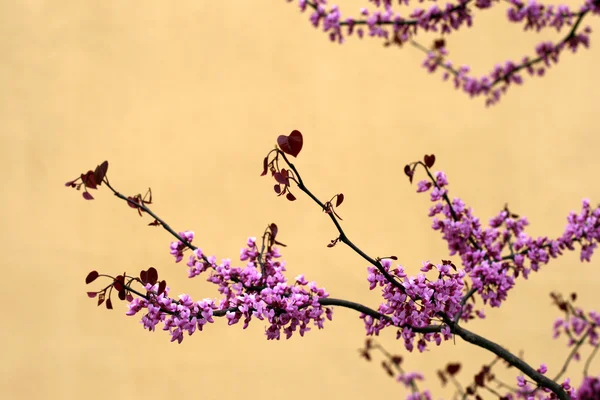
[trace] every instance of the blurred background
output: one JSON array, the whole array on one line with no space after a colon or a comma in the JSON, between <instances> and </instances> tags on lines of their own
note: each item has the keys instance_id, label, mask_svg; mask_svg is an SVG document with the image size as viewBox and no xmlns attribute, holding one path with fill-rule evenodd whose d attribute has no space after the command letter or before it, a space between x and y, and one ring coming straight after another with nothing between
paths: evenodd
<instances>
[{"instance_id":1,"label":"blurred background","mask_svg":"<svg viewBox=\"0 0 600 400\"><path fill-rule=\"evenodd\" d=\"M247 330L219 321L176 345L164 331L144 332L138 317L126 317L126 304L118 301L110 312L86 297L86 291L102 288L101 280L87 287L83 280L91 269L114 274L156 267L176 295L187 292L195 299L219 296L205 278L187 279L187 268L168 255L171 238L163 229L146 226L152 219L140 217L103 187L91 202L63 184L108 159L111 185L130 196L153 188L154 211L178 231L195 230L195 244L218 259L231 258L236 266L248 236L260 236L269 223L277 223L290 278L302 273L328 290L332 297L358 301L376 309L380 295L368 290L366 262L345 246L325 247L337 235L334 226L315 204L296 189L296 203L275 196L271 177L261 178L262 160L279 136L297 128L304 134L304 148L295 163L308 187L323 201L342 191L346 198L339 210L348 237L372 257L395 255L410 273L416 274L423 261L448 258L445 242L430 228L428 196L417 194L402 172L404 165L433 152L438 158L434 169L448 173L450 195L462 198L485 223L507 203L514 212L530 217L530 235L560 236L570 210L580 210L582 198L600 201L597 112L599 49L593 32L591 49L565 55L542 79L526 77L523 87L512 87L497 106L486 110L483 98L471 99L420 66L425 55L411 46L386 49L379 40L350 38L345 45L333 44L299 12L296 2L134 1L31 1L0 1L0 172L3 184L2 211L1 295L4 315L1 332L0 398L8 399L195 398L213 399L281 397L362 399L367 396L404 397L405 388L385 374L378 355L371 364L358 357L365 329L356 312L337 308L326 329L279 341L266 341L264 323L255 320ZM564 339L552 340L552 323L561 314L550 304L549 291L578 292L580 307L596 309L600 259L582 265L577 250L554 261L515 287L503 308L487 310L488 318L467 326L517 353L523 349L526 361L536 367L546 362L553 377L568 354ZM452 61L469 64L478 76L508 59L518 61L540 41L561 39L556 33L522 33L522 26L506 22L506 4L475 12L474 26L451 35L447 41ZM421 354L408 354L390 329L376 339L391 352L404 355L406 371L423 371L435 398L450 398L452 391L441 387L434 371L450 361L463 361L460 381L469 383L481 365L494 357L457 339ZM344 1L340 6L345 16L357 14L364 1ZM568 373L577 385L581 380L581 362ZM496 372L514 383L515 371L501 367ZM598 31L598 17L584 20ZM420 36L425 46L435 37ZM590 372L600 373L598 360Z\"/></svg>"}]
</instances>

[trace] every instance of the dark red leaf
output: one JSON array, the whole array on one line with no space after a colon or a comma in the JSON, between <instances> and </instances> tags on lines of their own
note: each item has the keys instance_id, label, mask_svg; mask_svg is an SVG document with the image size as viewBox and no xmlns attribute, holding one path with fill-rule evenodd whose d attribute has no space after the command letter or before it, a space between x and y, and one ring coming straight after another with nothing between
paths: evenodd
<instances>
[{"instance_id":1,"label":"dark red leaf","mask_svg":"<svg viewBox=\"0 0 600 400\"><path fill-rule=\"evenodd\" d=\"M389 376L393 376L394 374L392 370L389 366L385 361L382 361L382 366Z\"/></svg>"},{"instance_id":2,"label":"dark red leaf","mask_svg":"<svg viewBox=\"0 0 600 400\"><path fill-rule=\"evenodd\" d=\"M434 50L438 50L444 47L445 47L445 40L443 39L438 39L434 41Z\"/></svg>"},{"instance_id":3,"label":"dark red leaf","mask_svg":"<svg viewBox=\"0 0 600 400\"><path fill-rule=\"evenodd\" d=\"M576 301L577 297L577 293L574 292L570 294L571 301Z\"/></svg>"},{"instance_id":4,"label":"dark red leaf","mask_svg":"<svg viewBox=\"0 0 600 400\"><path fill-rule=\"evenodd\" d=\"M404 168L404 172L408 177L412 177L413 173L413 171L411 169L410 165L406 165Z\"/></svg>"},{"instance_id":5,"label":"dark red leaf","mask_svg":"<svg viewBox=\"0 0 600 400\"><path fill-rule=\"evenodd\" d=\"M132 197L128 196L127 199L129 200L127 203L130 207L135 209L139 209L139 199ZM136 204L132 204L132 202L134 203Z\"/></svg>"},{"instance_id":6,"label":"dark red leaf","mask_svg":"<svg viewBox=\"0 0 600 400\"><path fill-rule=\"evenodd\" d=\"M120 300L125 300L126 296L126 292L123 288L123 290L119 291L118 296Z\"/></svg>"},{"instance_id":7,"label":"dark red leaf","mask_svg":"<svg viewBox=\"0 0 600 400\"><path fill-rule=\"evenodd\" d=\"M95 179L94 172L90 170L84 176L82 173L81 177L83 184L88 188L93 189L97 189L97 183Z\"/></svg>"},{"instance_id":8,"label":"dark red leaf","mask_svg":"<svg viewBox=\"0 0 600 400\"><path fill-rule=\"evenodd\" d=\"M303 138L301 133L297 130L293 130L288 136L282 135L278 136L277 142L280 148L283 152L292 155L294 158L298 155L302 148L303 144Z\"/></svg>"},{"instance_id":9,"label":"dark red leaf","mask_svg":"<svg viewBox=\"0 0 600 400\"><path fill-rule=\"evenodd\" d=\"M85 190L82 194L84 198L84 199L88 200L92 200L94 199L92 195L88 192L86 191Z\"/></svg>"},{"instance_id":10,"label":"dark red leaf","mask_svg":"<svg viewBox=\"0 0 600 400\"><path fill-rule=\"evenodd\" d=\"M142 270L140 273L140 279L144 285L148 283L147 272L148 271Z\"/></svg>"},{"instance_id":11,"label":"dark red leaf","mask_svg":"<svg viewBox=\"0 0 600 400\"><path fill-rule=\"evenodd\" d=\"M275 184L277 185L274 185L274 191L278 194L282 193L281 192L281 188L279 184Z\"/></svg>"},{"instance_id":12,"label":"dark red leaf","mask_svg":"<svg viewBox=\"0 0 600 400\"><path fill-rule=\"evenodd\" d=\"M97 279L99 275L97 271L93 270L95 271L91 271L87 276L85 282L86 280L86 284L88 284L92 282Z\"/></svg>"},{"instance_id":13,"label":"dark red leaf","mask_svg":"<svg viewBox=\"0 0 600 400\"><path fill-rule=\"evenodd\" d=\"M123 282L117 276L117 280L116 278L113 284L114 289L115 287L115 290L119 291L123 290L124 286Z\"/></svg>"},{"instance_id":14,"label":"dark red leaf","mask_svg":"<svg viewBox=\"0 0 600 400\"><path fill-rule=\"evenodd\" d=\"M268 156L266 156L263 161L263 171L260 176L265 176L267 172L268 168Z\"/></svg>"},{"instance_id":15,"label":"dark red leaf","mask_svg":"<svg viewBox=\"0 0 600 400\"><path fill-rule=\"evenodd\" d=\"M398 366L399 365L402 363L403 359L401 356L397 355L393 356L392 355L391 362Z\"/></svg>"},{"instance_id":16,"label":"dark red leaf","mask_svg":"<svg viewBox=\"0 0 600 400\"><path fill-rule=\"evenodd\" d=\"M365 349L361 349L360 351L360 355L368 361L371 361L371 357L370 353L366 350Z\"/></svg>"},{"instance_id":17,"label":"dark red leaf","mask_svg":"<svg viewBox=\"0 0 600 400\"><path fill-rule=\"evenodd\" d=\"M95 298L97 294L97 292L87 292L88 297L91 298Z\"/></svg>"},{"instance_id":18,"label":"dark red leaf","mask_svg":"<svg viewBox=\"0 0 600 400\"><path fill-rule=\"evenodd\" d=\"M106 304L106 308L109 309L113 309L112 302L110 298L108 300L107 298Z\"/></svg>"},{"instance_id":19,"label":"dark red leaf","mask_svg":"<svg viewBox=\"0 0 600 400\"><path fill-rule=\"evenodd\" d=\"M74 181L68 181L70 182L66 182L65 185L66 187L70 187L74 186Z\"/></svg>"},{"instance_id":20,"label":"dark red leaf","mask_svg":"<svg viewBox=\"0 0 600 400\"><path fill-rule=\"evenodd\" d=\"M371 349L373 347L372 344L372 340L371 338L367 338L365 341L365 346L367 349Z\"/></svg>"},{"instance_id":21,"label":"dark red leaf","mask_svg":"<svg viewBox=\"0 0 600 400\"><path fill-rule=\"evenodd\" d=\"M165 291L166 287L166 281L164 280L159 283L158 290L157 294L159 295Z\"/></svg>"},{"instance_id":22,"label":"dark red leaf","mask_svg":"<svg viewBox=\"0 0 600 400\"><path fill-rule=\"evenodd\" d=\"M442 370L437 370L437 374L441 381L442 382L442 386L445 386L448 380L447 379L445 375Z\"/></svg>"},{"instance_id":23,"label":"dark red leaf","mask_svg":"<svg viewBox=\"0 0 600 400\"><path fill-rule=\"evenodd\" d=\"M158 274L157 270L153 267L151 267L150 269L149 267L147 278L148 276L148 282L152 285L156 284L156 283L158 279Z\"/></svg>"},{"instance_id":24,"label":"dark red leaf","mask_svg":"<svg viewBox=\"0 0 600 400\"><path fill-rule=\"evenodd\" d=\"M293 201L297 199L296 198L292 193L288 192L286 196L286 197L289 201Z\"/></svg>"},{"instance_id":25,"label":"dark red leaf","mask_svg":"<svg viewBox=\"0 0 600 400\"><path fill-rule=\"evenodd\" d=\"M398 257L396 256L390 256L389 258L396 261L397 259L398 261Z\"/></svg>"},{"instance_id":26,"label":"dark red leaf","mask_svg":"<svg viewBox=\"0 0 600 400\"><path fill-rule=\"evenodd\" d=\"M98 186L100 186L107 172L108 166L108 162L104 161L101 165L97 166L94 172L95 183L96 182Z\"/></svg>"},{"instance_id":27,"label":"dark red leaf","mask_svg":"<svg viewBox=\"0 0 600 400\"><path fill-rule=\"evenodd\" d=\"M340 194L337 195L336 200L336 207L339 207L342 203L344 199L344 195L340 193Z\"/></svg>"},{"instance_id":28,"label":"dark red leaf","mask_svg":"<svg viewBox=\"0 0 600 400\"><path fill-rule=\"evenodd\" d=\"M474 380L476 385L482 387L485 385L485 373L482 371L476 375Z\"/></svg>"},{"instance_id":29,"label":"dark red leaf","mask_svg":"<svg viewBox=\"0 0 600 400\"><path fill-rule=\"evenodd\" d=\"M286 176L285 176L280 172L276 172L274 175L275 180L279 183L287 186L288 184L288 180Z\"/></svg>"},{"instance_id":30,"label":"dark red leaf","mask_svg":"<svg viewBox=\"0 0 600 400\"><path fill-rule=\"evenodd\" d=\"M448 363L446 367L446 370L449 375L452 376L456 374L460 371L461 367L461 364L459 363Z\"/></svg>"},{"instance_id":31,"label":"dark red leaf","mask_svg":"<svg viewBox=\"0 0 600 400\"><path fill-rule=\"evenodd\" d=\"M128 302L132 302L134 298L133 297L130 293L128 293L126 298Z\"/></svg>"},{"instance_id":32,"label":"dark red leaf","mask_svg":"<svg viewBox=\"0 0 600 400\"><path fill-rule=\"evenodd\" d=\"M466 390L467 394L472 395L476 392L474 390L470 385Z\"/></svg>"},{"instance_id":33,"label":"dark red leaf","mask_svg":"<svg viewBox=\"0 0 600 400\"><path fill-rule=\"evenodd\" d=\"M271 232L271 236L273 240L274 240L278 233L278 228L276 224L275 223L271 223L269 226L269 228Z\"/></svg>"},{"instance_id":34,"label":"dark red leaf","mask_svg":"<svg viewBox=\"0 0 600 400\"><path fill-rule=\"evenodd\" d=\"M433 154L429 155L425 155L424 158L424 162L427 167L430 168L434 165L435 161L435 155Z\"/></svg>"},{"instance_id":35,"label":"dark red leaf","mask_svg":"<svg viewBox=\"0 0 600 400\"><path fill-rule=\"evenodd\" d=\"M160 222L159 221L155 219L155 220L147 225L152 226L159 226L160 224Z\"/></svg>"}]
</instances>

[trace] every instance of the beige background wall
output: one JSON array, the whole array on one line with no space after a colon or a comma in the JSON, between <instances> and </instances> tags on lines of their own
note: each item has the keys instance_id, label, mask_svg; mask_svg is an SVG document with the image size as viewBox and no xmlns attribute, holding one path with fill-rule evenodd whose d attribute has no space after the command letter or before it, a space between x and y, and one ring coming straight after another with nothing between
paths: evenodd
<instances>
[{"instance_id":1,"label":"beige background wall","mask_svg":"<svg viewBox=\"0 0 600 400\"><path fill-rule=\"evenodd\" d=\"M155 266L177 294L186 292L197 298L218 295L203 279L187 280L185 265L175 265L167 250L172 237L152 227L103 188L90 203L62 184L107 158L111 182L124 193L135 194L152 187L158 213L177 230L195 229L198 244L209 254L236 259L248 236L259 236L270 221L278 223L290 276L301 273L325 286L332 296L361 301L376 308L378 295L368 292L365 263L346 247L326 248L336 231L320 210L303 195L293 204L273 195L271 179L259 178L262 157L274 146L277 135L300 129L306 142L297 164L308 186L323 200L341 191L347 198L340 211L350 238L374 257L394 254L414 274L424 260L447 257L445 243L429 228L427 196L417 195L402 174L402 166L429 153L437 154L437 167L448 172L451 194L463 198L485 222L507 202L517 212L530 216L532 235L560 235L568 212L580 208L581 197L600 200L597 116L598 34L592 35L592 49L565 56L543 79L528 80L523 87L515 87L495 108L487 109L420 68L424 55L411 47L385 50L377 40L351 41L343 46L331 44L294 6L283 1L61 1L1 1L0 6L0 172L2 181L1 336L0 397L7 399L194 398L213 399L283 397L289 399L395 397L405 392L376 365L360 360L357 351L364 339L364 328L356 313L339 308L326 329L287 341L267 342L260 321L244 332L240 326L228 327L221 320L176 346L164 332L144 332L137 319L125 316L124 302L110 313L85 296L84 277L91 268L115 274ZM535 366L546 361L554 375L567 353L564 342L551 340L551 324L558 315L550 305L549 290L579 291L581 306L596 306L600 262L598 256L584 266L572 252L518 285L503 308L488 311L489 318L469 326L513 350L525 349L526 360ZM469 62L478 74L508 58L519 59L540 40L557 35L525 34L505 21L505 5L477 15L473 29L451 36L450 49L455 62ZM465 359L464 379L492 357L459 341L410 358L405 368L425 371L433 388L439 387L432 372L448 360ZM391 350L405 353L390 330L379 339ZM361 1L346 5L346 13L357 11ZM597 18L588 18L596 32L600 27ZM435 389L436 399L448 393ZM571 376L579 383L577 367Z\"/></svg>"}]
</instances>

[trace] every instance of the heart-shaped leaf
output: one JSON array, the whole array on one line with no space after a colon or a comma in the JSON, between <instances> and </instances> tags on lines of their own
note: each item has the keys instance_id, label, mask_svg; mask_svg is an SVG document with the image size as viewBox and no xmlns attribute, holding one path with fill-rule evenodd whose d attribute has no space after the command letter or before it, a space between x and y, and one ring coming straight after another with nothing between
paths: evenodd
<instances>
[{"instance_id":1,"label":"heart-shaped leaf","mask_svg":"<svg viewBox=\"0 0 600 400\"><path fill-rule=\"evenodd\" d=\"M150 283L152 285L156 284L156 283L158 279L158 274L157 270L153 267L152 267L147 271L147 275L148 283Z\"/></svg>"},{"instance_id":2,"label":"heart-shaped leaf","mask_svg":"<svg viewBox=\"0 0 600 400\"><path fill-rule=\"evenodd\" d=\"M460 371L461 367L461 364L459 363L449 363L448 365L447 363L446 369L447 373L452 376L456 374Z\"/></svg>"},{"instance_id":3,"label":"heart-shaped leaf","mask_svg":"<svg viewBox=\"0 0 600 400\"><path fill-rule=\"evenodd\" d=\"M277 140L277 142L280 148L284 153L297 157L303 146L303 138L301 133L297 130L293 130L288 136L284 135L280 135Z\"/></svg>"},{"instance_id":4,"label":"heart-shaped leaf","mask_svg":"<svg viewBox=\"0 0 600 400\"><path fill-rule=\"evenodd\" d=\"M430 168L434 165L435 161L435 155L433 154L429 155L425 155L424 158L424 162L427 167Z\"/></svg>"}]
</instances>

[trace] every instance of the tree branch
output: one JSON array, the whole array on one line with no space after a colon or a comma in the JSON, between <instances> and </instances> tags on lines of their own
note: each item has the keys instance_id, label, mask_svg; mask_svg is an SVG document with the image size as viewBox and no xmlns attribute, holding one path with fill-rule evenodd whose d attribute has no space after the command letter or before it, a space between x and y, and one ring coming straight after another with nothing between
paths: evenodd
<instances>
[{"instance_id":1,"label":"tree branch","mask_svg":"<svg viewBox=\"0 0 600 400\"><path fill-rule=\"evenodd\" d=\"M339 239L372 265L376 267L392 285L399 289L404 293L406 289L401 284L384 269L380 262L367 255L350 240L345 233L333 213L327 213L336 227L340 235ZM291 163L283 152L277 149L278 154L282 155L285 161L294 173L297 179L298 188L306 194L324 210L326 209L325 205L306 187L296 167Z\"/></svg>"},{"instance_id":2,"label":"tree branch","mask_svg":"<svg viewBox=\"0 0 600 400\"><path fill-rule=\"evenodd\" d=\"M507 350L495 343L456 324L450 325L453 321L448 321L452 332L459 336L464 340L477 346L485 349L495 354L510 364L514 366L537 383L539 386L549 388L561 400L570 400L570 396L565 391L561 385L540 373L533 368L528 364Z\"/></svg>"}]
</instances>

